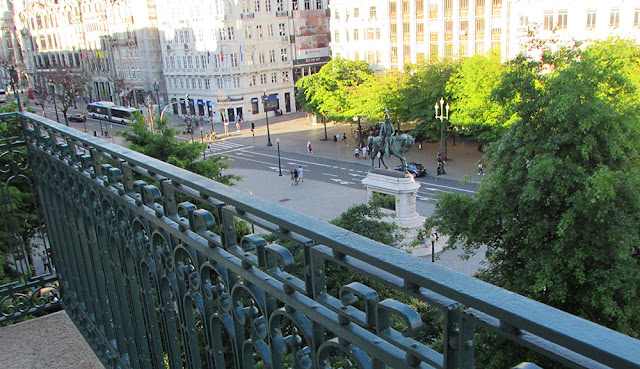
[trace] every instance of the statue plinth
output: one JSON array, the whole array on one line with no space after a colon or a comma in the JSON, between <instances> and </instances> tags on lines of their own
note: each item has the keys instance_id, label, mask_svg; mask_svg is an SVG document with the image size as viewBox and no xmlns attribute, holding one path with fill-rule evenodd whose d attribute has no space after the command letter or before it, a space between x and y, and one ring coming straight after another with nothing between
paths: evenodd
<instances>
[{"instance_id":1,"label":"statue plinth","mask_svg":"<svg viewBox=\"0 0 640 369\"><path fill-rule=\"evenodd\" d=\"M393 220L402 228L408 229L404 232L405 238L401 244L407 245L417 239L418 232L423 225L425 218L419 215L416 210L416 194L421 185L416 182L411 174L394 170L375 168L368 173L367 177L362 180L363 185L367 188L367 196L369 200L374 193L378 193L395 196L395 212L396 216Z\"/></svg>"}]
</instances>

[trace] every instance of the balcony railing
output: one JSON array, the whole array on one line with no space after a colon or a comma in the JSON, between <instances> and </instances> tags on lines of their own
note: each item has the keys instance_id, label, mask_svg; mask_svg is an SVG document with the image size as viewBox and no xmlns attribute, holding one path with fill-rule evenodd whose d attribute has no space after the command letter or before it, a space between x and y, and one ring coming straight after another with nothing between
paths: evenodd
<instances>
[{"instance_id":1,"label":"balcony railing","mask_svg":"<svg viewBox=\"0 0 640 369\"><path fill-rule=\"evenodd\" d=\"M338 357L364 368L473 368L475 327L484 328L573 367L640 368L640 341L411 255L216 182L32 114L2 116L6 120L19 118L55 259L65 309L106 366L113 368L217 367L252 368L260 362L264 368L328 368ZM429 305L442 316L443 351L436 350L419 337L425 316L420 316L406 301ZM239 233L254 226L259 234ZM351 283L337 277L346 273Z\"/></svg>"}]
</instances>

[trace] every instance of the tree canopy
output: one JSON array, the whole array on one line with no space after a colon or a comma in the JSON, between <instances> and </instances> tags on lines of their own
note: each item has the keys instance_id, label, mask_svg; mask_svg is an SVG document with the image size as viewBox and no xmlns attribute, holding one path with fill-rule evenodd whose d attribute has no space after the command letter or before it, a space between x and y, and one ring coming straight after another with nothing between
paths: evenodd
<instances>
[{"instance_id":1,"label":"tree canopy","mask_svg":"<svg viewBox=\"0 0 640 369\"><path fill-rule=\"evenodd\" d=\"M492 100L492 92L500 83L504 74L507 70L507 65L501 63L499 55L494 53L487 56L478 55L462 60L458 68L447 82L446 89L448 94L453 98L451 116L451 122L454 126L463 127L471 134L478 138L493 141L500 138L506 131L512 122L511 117L505 115L504 108Z\"/></svg>"},{"instance_id":2,"label":"tree canopy","mask_svg":"<svg viewBox=\"0 0 640 369\"><path fill-rule=\"evenodd\" d=\"M228 185L232 185L242 177L230 174L220 174L221 170L228 168L228 163L224 162L226 157L217 155L209 156L205 159L198 160L202 155L204 144L198 142L180 141L175 138L175 131L167 126L166 120L156 120L157 125L154 131L149 130L141 114L138 114L136 121L131 124L132 130L123 132L123 136L129 144L129 148L168 163L215 180Z\"/></svg>"},{"instance_id":3,"label":"tree canopy","mask_svg":"<svg viewBox=\"0 0 640 369\"><path fill-rule=\"evenodd\" d=\"M494 284L635 337L640 337L640 160L640 107L637 83L623 67L633 65L637 68L640 47L620 41L611 40L572 55L562 53L555 56L565 59L552 70L544 69L547 65L522 58L513 63L495 92L497 101L504 107L506 116L515 116L515 121L504 137L488 151L492 164L492 174L486 178L473 198L450 194L443 196L428 224L437 226L441 233L452 235L450 247L455 247L454 242L460 240L467 253L473 253L482 243L487 245L487 265L478 277Z\"/></svg>"},{"instance_id":4,"label":"tree canopy","mask_svg":"<svg viewBox=\"0 0 640 369\"><path fill-rule=\"evenodd\" d=\"M316 114L328 116L329 120L344 121L351 119L353 116L348 113L351 107L352 102L350 96L353 89L367 80L373 73L368 64L363 61L354 61L337 58L324 65L318 73L303 78L297 81L296 86L299 90L297 97L299 102L305 111Z\"/></svg>"}]
</instances>

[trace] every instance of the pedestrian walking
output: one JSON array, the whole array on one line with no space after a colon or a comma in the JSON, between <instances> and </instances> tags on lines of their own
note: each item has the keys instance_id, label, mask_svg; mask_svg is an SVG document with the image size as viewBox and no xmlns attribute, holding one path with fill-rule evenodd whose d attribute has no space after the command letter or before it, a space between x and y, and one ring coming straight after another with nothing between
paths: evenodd
<instances>
[{"instance_id":1,"label":"pedestrian walking","mask_svg":"<svg viewBox=\"0 0 640 369\"><path fill-rule=\"evenodd\" d=\"M299 173L297 168L295 169L294 170L294 181L295 185L297 185L299 181Z\"/></svg>"},{"instance_id":2,"label":"pedestrian walking","mask_svg":"<svg viewBox=\"0 0 640 369\"><path fill-rule=\"evenodd\" d=\"M484 168L484 166L482 162L481 161L478 165L478 173L476 174L481 175L485 176L484 175L483 166Z\"/></svg>"},{"instance_id":3,"label":"pedestrian walking","mask_svg":"<svg viewBox=\"0 0 640 369\"><path fill-rule=\"evenodd\" d=\"M441 175L442 175L442 168L441 164L439 164L437 165L436 174L437 172L436 180L439 180Z\"/></svg>"},{"instance_id":4,"label":"pedestrian walking","mask_svg":"<svg viewBox=\"0 0 640 369\"><path fill-rule=\"evenodd\" d=\"M311 142L309 141L308 140L307 145L308 154L313 154Z\"/></svg>"},{"instance_id":5,"label":"pedestrian walking","mask_svg":"<svg viewBox=\"0 0 640 369\"><path fill-rule=\"evenodd\" d=\"M40 257L42 257L41 258L43 265L45 274L48 271L50 273L52 272L50 264L50 260L45 251L43 251Z\"/></svg>"},{"instance_id":6,"label":"pedestrian walking","mask_svg":"<svg viewBox=\"0 0 640 369\"><path fill-rule=\"evenodd\" d=\"M295 181L296 179L295 174L295 170L292 170L290 174L290 177L292 182L291 184L292 186L296 184Z\"/></svg>"},{"instance_id":7,"label":"pedestrian walking","mask_svg":"<svg viewBox=\"0 0 640 369\"><path fill-rule=\"evenodd\" d=\"M300 165L299 168L297 170L298 174L298 178L299 182L304 182L303 168Z\"/></svg>"},{"instance_id":8,"label":"pedestrian walking","mask_svg":"<svg viewBox=\"0 0 640 369\"><path fill-rule=\"evenodd\" d=\"M346 133L343 133L343 137L342 138L343 144L344 146L348 146L347 141Z\"/></svg>"},{"instance_id":9,"label":"pedestrian walking","mask_svg":"<svg viewBox=\"0 0 640 369\"><path fill-rule=\"evenodd\" d=\"M366 159L367 157L367 150L368 152L367 146L363 146L362 149L362 153L363 159Z\"/></svg>"},{"instance_id":10,"label":"pedestrian walking","mask_svg":"<svg viewBox=\"0 0 640 369\"><path fill-rule=\"evenodd\" d=\"M340 136L339 133L336 133L334 141L337 142L340 140Z\"/></svg>"},{"instance_id":11,"label":"pedestrian walking","mask_svg":"<svg viewBox=\"0 0 640 369\"><path fill-rule=\"evenodd\" d=\"M360 158L359 157L360 150L358 146L357 148L356 146L354 154L356 159Z\"/></svg>"},{"instance_id":12,"label":"pedestrian walking","mask_svg":"<svg viewBox=\"0 0 640 369\"><path fill-rule=\"evenodd\" d=\"M437 157L437 161L439 165L441 165L443 161L443 157L441 153L442 152L438 152Z\"/></svg>"}]
</instances>

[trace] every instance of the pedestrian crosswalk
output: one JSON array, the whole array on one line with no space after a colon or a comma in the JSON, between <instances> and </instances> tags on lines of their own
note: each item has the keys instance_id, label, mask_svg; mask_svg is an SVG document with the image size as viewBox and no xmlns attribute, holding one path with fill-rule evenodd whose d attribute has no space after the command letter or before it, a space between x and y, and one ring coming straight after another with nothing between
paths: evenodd
<instances>
[{"instance_id":1,"label":"pedestrian crosswalk","mask_svg":"<svg viewBox=\"0 0 640 369\"><path fill-rule=\"evenodd\" d=\"M248 146L228 141L219 140L209 143L206 150L208 155L218 155L245 149L251 148L253 146Z\"/></svg>"}]
</instances>

